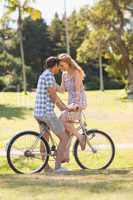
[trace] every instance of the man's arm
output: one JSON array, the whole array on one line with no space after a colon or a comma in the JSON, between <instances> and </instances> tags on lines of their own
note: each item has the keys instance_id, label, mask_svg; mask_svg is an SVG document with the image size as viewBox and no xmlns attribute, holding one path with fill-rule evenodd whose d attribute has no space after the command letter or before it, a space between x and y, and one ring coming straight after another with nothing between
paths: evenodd
<instances>
[{"instance_id":1,"label":"man's arm","mask_svg":"<svg viewBox=\"0 0 133 200\"><path fill-rule=\"evenodd\" d=\"M56 92L56 87L49 87L48 89L48 93L53 102L55 103L58 108L62 111L66 109L67 109L67 107L61 100L57 95Z\"/></svg>"}]
</instances>

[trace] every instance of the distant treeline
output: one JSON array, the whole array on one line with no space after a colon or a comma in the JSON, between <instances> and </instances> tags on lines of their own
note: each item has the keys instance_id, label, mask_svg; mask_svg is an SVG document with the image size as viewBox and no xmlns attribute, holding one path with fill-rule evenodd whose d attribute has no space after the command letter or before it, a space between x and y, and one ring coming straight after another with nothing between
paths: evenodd
<instances>
[{"instance_id":1,"label":"distant treeline","mask_svg":"<svg viewBox=\"0 0 133 200\"><path fill-rule=\"evenodd\" d=\"M133 56L133 34L131 34L130 25L130 20L124 21L127 27L122 34L123 38L119 38L117 34L119 30L117 27L121 26L121 21L114 8L109 6L109 1L99 1L96 5L91 8L86 6L82 8L78 12L74 11L72 13L68 18L68 22L70 46L70 55L78 62L85 72L86 76L84 82L86 89L99 89L99 56L101 56L103 69L104 83L106 89L120 88L124 88L128 81L127 74L127 64L125 59L122 54L127 44L128 48L128 53L131 60ZM55 56L66 51L66 45L65 30L64 17L60 18L56 12L50 25L46 24L45 20L41 19L34 21L29 17L24 19L23 32L24 55L25 57L27 81L28 90L31 90L36 87L38 77L44 69L45 63L45 59L49 56ZM21 64L19 43L16 30L12 28L11 29L7 23L6 29L1 29L0 32L0 90L10 85L16 86L19 85L22 89L22 69ZM56 78L59 83L61 79L61 73ZM9 87L9 90L13 90L14 87Z\"/></svg>"}]
</instances>

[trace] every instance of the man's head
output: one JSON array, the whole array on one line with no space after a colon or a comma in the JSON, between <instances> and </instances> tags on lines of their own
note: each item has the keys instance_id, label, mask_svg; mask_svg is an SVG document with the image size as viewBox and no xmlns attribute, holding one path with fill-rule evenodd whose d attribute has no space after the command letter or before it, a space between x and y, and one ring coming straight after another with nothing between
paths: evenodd
<instances>
[{"instance_id":1,"label":"man's head","mask_svg":"<svg viewBox=\"0 0 133 200\"><path fill-rule=\"evenodd\" d=\"M60 68L58 67L59 61L60 60L56 57L51 56L47 58L46 61L46 65L47 69L51 69L50 70L53 74L57 74L58 73Z\"/></svg>"}]
</instances>

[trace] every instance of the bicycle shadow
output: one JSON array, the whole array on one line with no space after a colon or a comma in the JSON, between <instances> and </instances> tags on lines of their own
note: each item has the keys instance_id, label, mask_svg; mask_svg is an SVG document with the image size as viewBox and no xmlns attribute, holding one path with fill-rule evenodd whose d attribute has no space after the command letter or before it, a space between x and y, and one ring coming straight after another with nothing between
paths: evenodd
<instances>
[{"instance_id":1,"label":"bicycle shadow","mask_svg":"<svg viewBox=\"0 0 133 200\"><path fill-rule=\"evenodd\" d=\"M82 176L97 175L120 175L133 174L133 168L124 169L126 168L116 169L115 168L113 169L97 170L87 170L89 169L81 170L73 170L71 171L58 173L58 175L63 175ZM52 172L54 173L49 172L45 172L45 174L51 176L55 174L57 173Z\"/></svg>"}]
</instances>

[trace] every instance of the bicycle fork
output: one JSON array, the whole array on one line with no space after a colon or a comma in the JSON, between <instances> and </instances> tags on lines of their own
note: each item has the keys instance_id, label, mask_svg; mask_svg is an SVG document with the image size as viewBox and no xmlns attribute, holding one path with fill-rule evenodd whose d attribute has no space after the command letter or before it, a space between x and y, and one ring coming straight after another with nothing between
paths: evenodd
<instances>
[{"instance_id":1,"label":"bicycle fork","mask_svg":"<svg viewBox=\"0 0 133 200\"><path fill-rule=\"evenodd\" d=\"M90 141L92 138L89 139L87 134L86 131L85 127L82 127L83 133L86 137L86 142L90 148L93 153L96 153L98 151L91 145Z\"/></svg>"}]
</instances>

